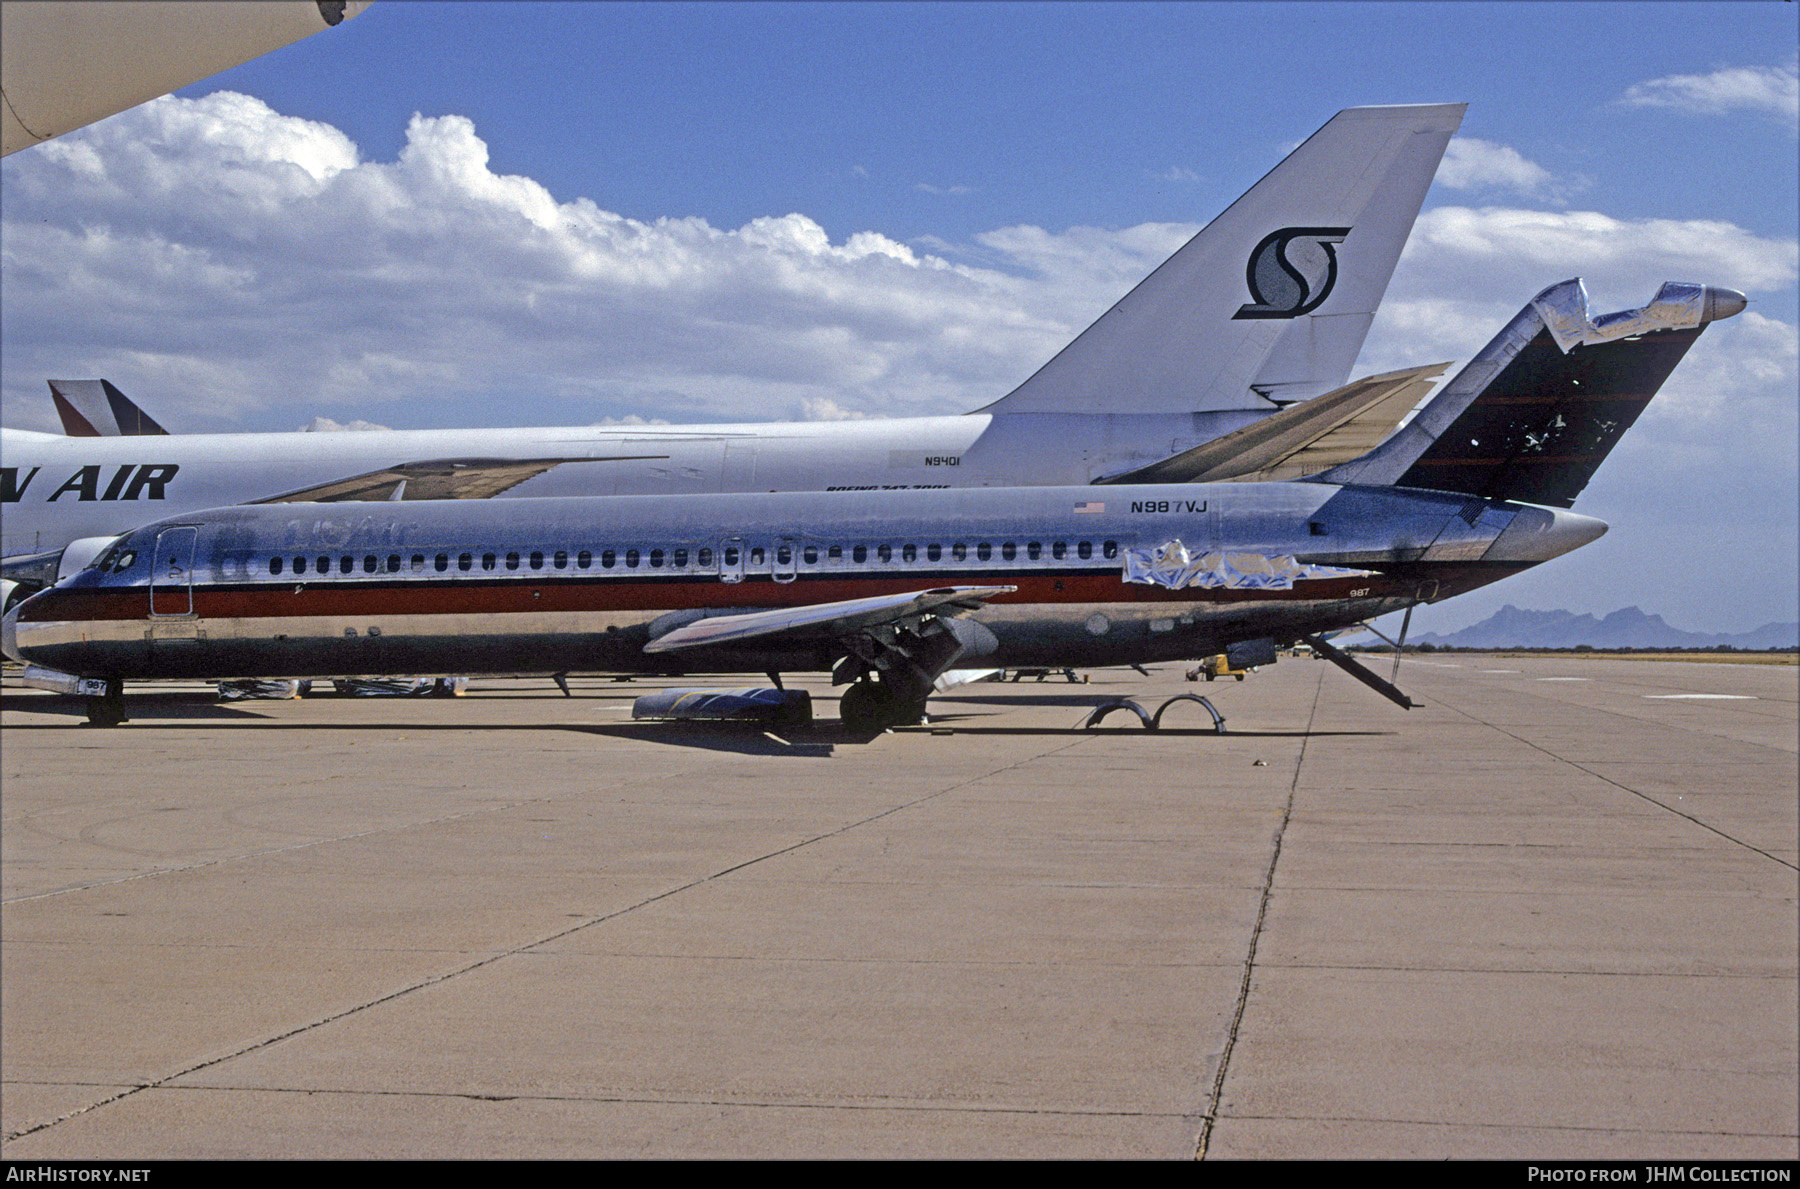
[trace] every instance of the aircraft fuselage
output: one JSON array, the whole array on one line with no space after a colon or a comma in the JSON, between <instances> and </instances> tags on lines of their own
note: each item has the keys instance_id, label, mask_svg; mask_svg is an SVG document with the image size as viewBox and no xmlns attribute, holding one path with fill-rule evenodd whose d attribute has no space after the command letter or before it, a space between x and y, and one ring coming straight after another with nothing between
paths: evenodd
<instances>
[{"instance_id":1,"label":"aircraft fuselage","mask_svg":"<svg viewBox=\"0 0 1800 1189\"><path fill-rule=\"evenodd\" d=\"M92 567L23 603L5 618L8 654L75 675L113 679L430 674L828 670L844 655L838 640L789 636L666 653L644 651L658 637L705 616L821 604L946 587L1012 587L967 617L979 627L958 663L997 667L1139 663L1212 654L1239 640L1292 640L1420 601L1440 599L1521 570L1594 539L1605 525L1571 513L1432 492L1298 482L1060 488L243 506L164 520L127 534ZM1145 576L1147 559L1173 557L1176 541L1206 574L1188 581Z\"/></svg>"}]
</instances>

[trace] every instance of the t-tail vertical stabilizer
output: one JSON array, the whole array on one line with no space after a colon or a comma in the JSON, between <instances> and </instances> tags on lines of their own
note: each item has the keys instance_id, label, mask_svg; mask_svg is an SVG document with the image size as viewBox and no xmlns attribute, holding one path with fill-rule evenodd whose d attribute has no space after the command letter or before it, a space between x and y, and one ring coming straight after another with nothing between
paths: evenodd
<instances>
[{"instance_id":1,"label":"t-tail vertical stabilizer","mask_svg":"<svg viewBox=\"0 0 1800 1189\"><path fill-rule=\"evenodd\" d=\"M1351 108L1340 112L1015 391L980 411L990 413L1175 413L1269 409L1337 389L1346 382L1449 139L1460 125L1466 104Z\"/></svg>"},{"instance_id":2,"label":"t-tail vertical stabilizer","mask_svg":"<svg viewBox=\"0 0 1800 1189\"><path fill-rule=\"evenodd\" d=\"M1631 426L1709 322L1733 316L1746 306L1746 298L1733 290L1679 282L1664 283L1651 303L1639 309L1592 317L1582 281L1573 278L1542 291L1410 421L1373 452L1309 478L1334 484L1387 485L1463 493L1481 498L1569 508L1624 432Z\"/></svg>"}]
</instances>

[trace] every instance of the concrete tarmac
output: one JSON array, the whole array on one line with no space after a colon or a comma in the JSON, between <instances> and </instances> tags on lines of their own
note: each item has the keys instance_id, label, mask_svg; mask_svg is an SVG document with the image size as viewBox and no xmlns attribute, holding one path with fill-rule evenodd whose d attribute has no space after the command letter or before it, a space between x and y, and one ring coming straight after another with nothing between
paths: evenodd
<instances>
[{"instance_id":1,"label":"concrete tarmac","mask_svg":"<svg viewBox=\"0 0 1800 1189\"><path fill-rule=\"evenodd\" d=\"M8 686L1 704L0 1151L6 1158L487 1157L1444 1157L1794 1160L1797 1156L1796 669L1747 665L1443 656L1405 662L1399 683L1425 706L1402 712L1323 662L1287 659L1241 683L1187 684L1178 669L1094 672L1092 683L973 684L933 701L933 724L858 741L838 731L829 689L811 680L821 721L793 731L630 722L630 700L658 683L577 680L567 700L546 681L477 681L461 700L333 698L217 704L196 684L131 695L128 726L86 728L75 701ZM1200 706L1177 702L1153 734L1124 712L1080 730L1097 701L1129 694L1150 710L1188 691L1210 695L1229 722L1220 737Z\"/></svg>"}]
</instances>

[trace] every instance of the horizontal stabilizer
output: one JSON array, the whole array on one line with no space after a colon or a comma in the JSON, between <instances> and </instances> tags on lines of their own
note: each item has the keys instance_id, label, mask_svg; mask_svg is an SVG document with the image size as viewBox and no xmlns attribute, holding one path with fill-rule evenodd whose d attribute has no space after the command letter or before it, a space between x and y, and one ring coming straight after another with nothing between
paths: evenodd
<instances>
[{"instance_id":1,"label":"horizontal stabilizer","mask_svg":"<svg viewBox=\"0 0 1800 1189\"><path fill-rule=\"evenodd\" d=\"M1422 400L1449 363L1412 368L1357 380L1335 391L1291 407L1163 461L1101 480L1105 484L1289 480L1313 474L1366 454L1393 431L1398 422Z\"/></svg>"},{"instance_id":2,"label":"horizontal stabilizer","mask_svg":"<svg viewBox=\"0 0 1800 1189\"><path fill-rule=\"evenodd\" d=\"M490 498L565 463L633 461L668 458L667 454L590 458L495 459L491 458L447 459L403 464L251 502L273 503L467 499Z\"/></svg>"},{"instance_id":3,"label":"horizontal stabilizer","mask_svg":"<svg viewBox=\"0 0 1800 1189\"><path fill-rule=\"evenodd\" d=\"M644 651L652 653L736 643L786 634L791 639L829 639L932 613L944 616L974 611L987 599L1016 590L1011 586L942 588L891 595L703 618L677 627L647 644Z\"/></svg>"},{"instance_id":4,"label":"horizontal stabilizer","mask_svg":"<svg viewBox=\"0 0 1800 1189\"><path fill-rule=\"evenodd\" d=\"M169 433L106 379L92 380L48 380L54 404L66 435L73 437L125 436L165 436Z\"/></svg>"},{"instance_id":5,"label":"horizontal stabilizer","mask_svg":"<svg viewBox=\"0 0 1800 1189\"><path fill-rule=\"evenodd\" d=\"M1369 454L1312 477L1321 482L1412 487L1569 508L1597 469L1708 324L1743 310L1746 299L1734 291L1684 283L1666 283L1646 307L1595 318L1589 314L1586 292L1578 278L1543 290L1406 425Z\"/></svg>"},{"instance_id":6,"label":"horizontal stabilizer","mask_svg":"<svg viewBox=\"0 0 1800 1189\"><path fill-rule=\"evenodd\" d=\"M990 413L1176 413L1227 410L1267 410L1328 392L1346 382L1448 141L1460 124L1466 104L1351 108L1340 112L1016 390L980 411Z\"/></svg>"}]
</instances>

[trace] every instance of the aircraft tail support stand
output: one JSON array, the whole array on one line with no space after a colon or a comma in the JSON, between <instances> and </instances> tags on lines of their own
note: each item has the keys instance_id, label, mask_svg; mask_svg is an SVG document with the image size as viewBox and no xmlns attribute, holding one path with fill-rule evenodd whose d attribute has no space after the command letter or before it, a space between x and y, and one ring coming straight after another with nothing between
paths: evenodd
<instances>
[{"instance_id":1,"label":"aircraft tail support stand","mask_svg":"<svg viewBox=\"0 0 1800 1189\"><path fill-rule=\"evenodd\" d=\"M1396 683L1400 664L1403 655L1405 643L1409 630L1411 613L1415 605L1409 603L1405 611L1398 641L1395 645L1395 655L1393 668L1389 679L1390 683Z\"/></svg>"},{"instance_id":2,"label":"aircraft tail support stand","mask_svg":"<svg viewBox=\"0 0 1800 1189\"><path fill-rule=\"evenodd\" d=\"M1361 682L1404 709L1411 709L1421 704L1416 703L1390 682L1381 678L1348 655L1330 644L1317 634L1303 638L1319 655L1330 661Z\"/></svg>"}]
</instances>

